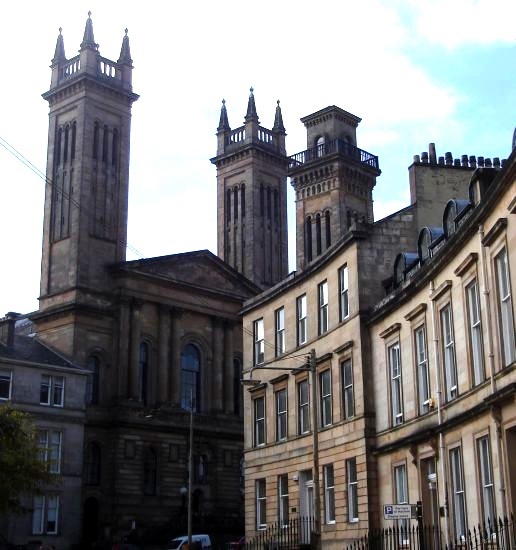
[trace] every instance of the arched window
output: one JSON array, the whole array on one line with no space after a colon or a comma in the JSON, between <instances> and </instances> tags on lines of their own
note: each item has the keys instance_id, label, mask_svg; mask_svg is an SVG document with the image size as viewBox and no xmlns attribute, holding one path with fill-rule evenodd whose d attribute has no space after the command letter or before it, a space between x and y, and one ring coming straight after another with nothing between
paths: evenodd
<instances>
[{"instance_id":1,"label":"arched window","mask_svg":"<svg viewBox=\"0 0 516 550\"><path fill-rule=\"evenodd\" d=\"M116 169L117 164L118 152L118 130L114 128L113 132L112 145L112 164Z\"/></svg>"},{"instance_id":2,"label":"arched window","mask_svg":"<svg viewBox=\"0 0 516 550\"><path fill-rule=\"evenodd\" d=\"M77 127L76 122L73 122L72 128L71 147L71 160L75 160L76 140L76 133Z\"/></svg>"},{"instance_id":3,"label":"arched window","mask_svg":"<svg viewBox=\"0 0 516 550\"><path fill-rule=\"evenodd\" d=\"M238 358L234 358L233 363L233 400L234 414L239 416L242 415L243 409L242 405L243 397L243 388L241 383L242 377L242 366L241 362Z\"/></svg>"},{"instance_id":4,"label":"arched window","mask_svg":"<svg viewBox=\"0 0 516 550\"><path fill-rule=\"evenodd\" d=\"M146 448L144 454L144 494L149 495L155 495L157 486L157 455L154 449L150 448Z\"/></svg>"},{"instance_id":5,"label":"arched window","mask_svg":"<svg viewBox=\"0 0 516 550\"><path fill-rule=\"evenodd\" d=\"M93 355L88 358L87 367L90 372L87 382L87 389L86 393L87 397L87 403L93 405L98 404L99 400L99 387L100 365L100 360L98 356Z\"/></svg>"},{"instance_id":6,"label":"arched window","mask_svg":"<svg viewBox=\"0 0 516 550\"><path fill-rule=\"evenodd\" d=\"M101 460L101 449L98 443L92 442L86 446L85 467L85 483L88 485L100 485Z\"/></svg>"},{"instance_id":7,"label":"arched window","mask_svg":"<svg viewBox=\"0 0 516 550\"><path fill-rule=\"evenodd\" d=\"M306 252L306 257L308 261L312 261L312 221L310 216L306 220L305 242Z\"/></svg>"},{"instance_id":8,"label":"arched window","mask_svg":"<svg viewBox=\"0 0 516 550\"><path fill-rule=\"evenodd\" d=\"M331 235L330 216L330 212L326 210L325 215L325 219L326 239L326 248L329 248L331 245Z\"/></svg>"},{"instance_id":9,"label":"arched window","mask_svg":"<svg viewBox=\"0 0 516 550\"><path fill-rule=\"evenodd\" d=\"M98 122L94 123L93 144L93 149L92 153L93 159L97 159L98 158L98 154L99 134L99 126Z\"/></svg>"},{"instance_id":10,"label":"arched window","mask_svg":"<svg viewBox=\"0 0 516 550\"><path fill-rule=\"evenodd\" d=\"M325 140L324 136L321 136L317 138L316 143L316 156L319 157L323 156L325 151Z\"/></svg>"},{"instance_id":11,"label":"arched window","mask_svg":"<svg viewBox=\"0 0 516 550\"><path fill-rule=\"evenodd\" d=\"M186 410L192 410L196 412L200 409L199 405L200 397L200 355L197 347L192 344L187 344L183 349L181 355L181 407Z\"/></svg>"},{"instance_id":12,"label":"arched window","mask_svg":"<svg viewBox=\"0 0 516 550\"><path fill-rule=\"evenodd\" d=\"M103 162L107 162L108 156L108 147L109 131L107 126L104 126L103 138L102 159Z\"/></svg>"},{"instance_id":13,"label":"arched window","mask_svg":"<svg viewBox=\"0 0 516 550\"><path fill-rule=\"evenodd\" d=\"M316 214L316 254L319 255L321 254L322 245L321 230L321 218L320 214Z\"/></svg>"},{"instance_id":14,"label":"arched window","mask_svg":"<svg viewBox=\"0 0 516 550\"><path fill-rule=\"evenodd\" d=\"M241 217L244 218L245 216L245 184L242 184L241 187L240 191L241 199Z\"/></svg>"},{"instance_id":15,"label":"arched window","mask_svg":"<svg viewBox=\"0 0 516 550\"><path fill-rule=\"evenodd\" d=\"M146 407L148 400L148 378L149 356L149 345L145 342L140 343L139 358L139 399Z\"/></svg>"},{"instance_id":16,"label":"arched window","mask_svg":"<svg viewBox=\"0 0 516 550\"><path fill-rule=\"evenodd\" d=\"M64 146L63 157L63 162L66 163L68 159L68 155L69 137L69 126L68 124L65 128Z\"/></svg>"}]
</instances>

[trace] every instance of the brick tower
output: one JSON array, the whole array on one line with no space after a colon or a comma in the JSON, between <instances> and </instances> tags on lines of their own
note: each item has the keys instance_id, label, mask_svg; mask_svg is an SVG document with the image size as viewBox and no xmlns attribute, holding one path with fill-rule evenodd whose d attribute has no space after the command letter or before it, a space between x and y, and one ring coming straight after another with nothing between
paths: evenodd
<instances>
[{"instance_id":1,"label":"brick tower","mask_svg":"<svg viewBox=\"0 0 516 550\"><path fill-rule=\"evenodd\" d=\"M111 283L108 266L125 260L127 221L131 105L139 97L132 92L132 63L127 32L123 38L120 56L117 62L102 57L94 38L92 20L89 12L78 56L68 59L65 55L63 38L60 30L51 67L52 71L50 90L43 95L50 106L47 163L47 180L45 200L40 299L39 313L34 316L40 337L76 360L83 360L79 348L81 325L87 324L86 316L104 315L109 311Z\"/></svg>"},{"instance_id":2,"label":"brick tower","mask_svg":"<svg viewBox=\"0 0 516 550\"><path fill-rule=\"evenodd\" d=\"M339 239L348 230L355 220L373 222L373 208L372 191L379 173L378 158L357 147L356 129L361 119L335 106L331 106L301 119L307 130L307 150L290 157L288 174L296 193L296 228L297 268L302 269Z\"/></svg>"},{"instance_id":3,"label":"brick tower","mask_svg":"<svg viewBox=\"0 0 516 550\"><path fill-rule=\"evenodd\" d=\"M287 159L285 149L285 133L279 101L276 110L274 125L272 131L260 126L252 87L243 127L231 130L224 100L217 135L218 142L217 156L210 160L217 166L218 256L262 288L271 286L284 278L288 271L286 188Z\"/></svg>"}]
</instances>

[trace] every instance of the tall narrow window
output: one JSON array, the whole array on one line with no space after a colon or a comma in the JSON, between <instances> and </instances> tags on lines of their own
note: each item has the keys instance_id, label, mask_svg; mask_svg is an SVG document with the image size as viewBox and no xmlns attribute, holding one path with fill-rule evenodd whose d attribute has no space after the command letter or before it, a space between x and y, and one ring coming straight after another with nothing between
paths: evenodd
<instances>
[{"instance_id":1,"label":"tall narrow window","mask_svg":"<svg viewBox=\"0 0 516 550\"><path fill-rule=\"evenodd\" d=\"M403 403L402 386L401 369L400 348L399 343L396 343L388 348L389 369L390 381L391 420L393 425L401 424L403 421Z\"/></svg>"},{"instance_id":2,"label":"tall narrow window","mask_svg":"<svg viewBox=\"0 0 516 550\"><path fill-rule=\"evenodd\" d=\"M271 218L272 202L271 194L271 190L270 187L267 187L267 218L270 222Z\"/></svg>"},{"instance_id":3,"label":"tall narrow window","mask_svg":"<svg viewBox=\"0 0 516 550\"><path fill-rule=\"evenodd\" d=\"M98 157L99 137L99 126L98 122L94 122L93 143L93 148L92 155L93 159L97 159Z\"/></svg>"},{"instance_id":4,"label":"tall narrow window","mask_svg":"<svg viewBox=\"0 0 516 550\"><path fill-rule=\"evenodd\" d=\"M282 389L275 392L276 402L276 441L284 441L287 437L287 393L286 389Z\"/></svg>"},{"instance_id":5,"label":"tall narrow window","mask_svg":"<svg viewBox=\"0 0 516 550\"><path fill-rule=\"evenodd\" d=\"M318 285L318 290L319 312L318 321L319 335L320 335L328 331L328 284L326 280Z\"/></svg>"},{"instance_id":6,"label":"tall narrow window","mask_svg":"<svg viewBox=\"0 0 516 550\"><path fill-rule=\"evenodd\" d=\"M117 164L118 164L117 159L118 161L118 130L114 128L113 132L112 143L112 149L111 162L112 166L116 168Z\"/></svg>"},{"instance_id":7,"label":"tall narrow window","mask_svg":"<svg viewBox=\"0 0 516 550\"><path fill-rule=\"evenodd\" d=\"M306 220L305 225L305 255L309 263L312 259L312 219L309 215Z\"/></svg>"},{"instance_id":8,"label":"tall narrow window","mask_svg":"<svg viewBox=\"0 0 516 550\"><path fill-rule=\"evenodd\" d=\"M253 399L254 411L254 445L256 446L265 445L265 397L261 396Z\"/></svg>"},{"instance_id":9,"label":"tall narrow window","mask_svg":"<svg viewBox=\"0 0 516 550\"><path fill-rule=\"evenodd\" d=\"M349 313L348 290L348 270L347 266L344 266L339 269L339 321L342 321L348 317Z\"/></svg>"},{"instance_id":10,"label":"tall narrow window","mask_svg":"<svg viewBox=\"0 0 516 550\"><path fill-rule=\"evenodd\" d=\"M230 223L231 219L231 190L227 190L226 193L226 222Z\"/></svg>"},{"instance_id":11,"label":"tall narrow window","mask_svg":"<svg viewBox=\"0 0 516 550\"><path fill-rule=\"evenodd\" d=\"M325 519L326 524L335 523L335 492L334 473L333 464L329 464L323 466L324 488Z\"/></svg>"},{"instance_id":12,"label":"tall narrow window","mask_svg":"<svg viewBox=\"0 0 516 550\"><path fill-rule=\"evenodd\" d=\"M200 353L196 346L192 344L187 344L183 349L181 356L181 407L186 410L192 410L197 412L201 409L200 404Z\"/></svg>"},{"instance_id":13,"label":"tall narrow window","mask_svg":"<svg viewBox=\"0 0 516 550\"><path fill-rule=\"evenodd\" d=\"M72 127L71 148L71 160L75 160L76 146L76 138L77 126L76 122L73 122Z\"/></svg>"},{"instance_id":14,"label":"tall narrow window","mask_svg":"<svg viewBox=\"0 0 516 550\"><path fill-rule=\"evenodd\" d=\"M330 216L330 212L326 210L325 215L325 220L326 240L326 248L329 248L331 245L331 233Z\"/></svg>"},{"instance_id":15,"label":"tall narrow window","mask_svg":"<svg viewBox=\"0 0 516 550\"><path fill-rule=\"evenodd\" d=\"M274 219L276 223L278 223L280 218L279 211L278 191L276 188L274 191Z\"/></svg>"},{"instance_id":16,"label":"tall narrow window","mask_svg":"<svg viewBox=\"0 0 516 550\"><path fill-rule=\"evenodd\" d=\"M260 213L263 218L265 215L265 202L264 187L262 183L260 186Z\"/></svg>"},{"instance_id":17,"label":"tall narrow window","mask_svg":"<svg viewBox=\"0 0 516 550\"><path fill-rule=\"evenodd\" d=\"M322 245L321 228L321 217L319 213L316 216L316 254L317 256L321 254Z\"/></svg>"},{"instance_id":18,"label":"tall narrow window","mask_svg":"<svg viewBox=\"0 0 516 550\"><path fill-rule=\"evenodd\" d=\"M500 321L500 328L502 344L502 355L503 365L507 366L516 360L515 339L514 324L508 260L507 251L505 248L495 257L495 263L497 279L497 288L498 306Z\"/></svg>"},{"instance_id":19,"label":"tall narrow window","mask_svg":"<svg viewBox=\"0 0 516 550\"><path fill-rule=\"evenodd\" d=\"M447 401L457 397L458 393L458 385L456 365L455 352L454 336L451 306L448 304L440 311L442 343L442 350L444 369L446 392Z\"/></svg>"},{"instance_id":20,"label":"tall narrow window","mask_svg":"<svg viewBox=\"0 0 516 550\"><path fill-rule=\"evenodd\" d=\"M395 495L394 495L396 504L408 504L408 493L407 480L406 465L402 464L394 467L394 485ZM408 533L409 522L406 520L400 520L398 525L400 529L400 543L404 544L409 540Z\"/></svg>"},{"instance_id":21,"label":"tall narrow window","mask_svg":"<svg viewBox=\"0 0 516 550\"><path fill-rule=\"evenodd\" d=\"M298 297L296 301L297 317L297 344L298 346L306 343L307 339L307 299L306 294Z\"/></svg>"},{"instance_id":22,"label":"tall narrow window","mask_svg":"<svg viewBox=\"0 0 516 550\"><path fill-rule=\"evenodd\" d=\"M483 382L485 378L483 350L482 333L479 296L478 287L478 282L475 280L467 286L466 291L468 310L469 335L471 352L471 357L473 380L474 386Z\"/></svg>"},{"instance_id":23,"label":"tall narrow window","mask_svg":"<svg viewBox=\"0 0 516 550\"><path fill-rule=\"evenodd\" d=\"M348 518L348 522L356 522L359 520L358 515L358 498L357 475L356 458L352 458L347 460L346 461L347 491Z\"/></svg>"},{"instance_id":24,"label":"tall narrow window","mask_svg":"<svg viewBox=\"0 0 516 550\"><path fill-rule=\"evenodd\" d=\"M283 306L275 311L275 355L279 356L285 353L285 311Z\"/></svg>"},{"instance_id":25,"label":"tall narrow window","mask_svg":"<svg viewBox=\"0 0 516 550\"><path fill-rule=\"evenodd\" d=\"M140 343L139 358L139 400L146 406L148 403L148 379L149 357L149 345L145 342Z\"/></svg>"},{"instance_id":26,"label":"tall narrow window","mask_svg":"<svg viewBox=\"0 0 516 550\"><path fill-rule=\"evenodd\" d=\"M55 161L57 167L60 163L62 154L62 128L59 128L57 133L57 137L55 149Z\"/></svg>"},{"instance_id":27,"label":"tall narrow window","mask_svg":"<svg viewBox=\"0 0 516 550\"><path fill-rule=\"evenodd\" d=\"M288 481L288 476L286 474L278 476L278 520L281 526L287 526L289 521L289 504Z\"/></svg>"},{"instance_id":28,"label":"tall narrow window","mask_svg":"<svg viewBox=\"0 0 516 550\"><path fill-rule=\"evenodd\" d=\"M108 158L108 151L109 135L109 131L107 126L104 126L103 132L102 153L102 160L103 162L107 162Z\"/></svg>"},{"instance_id":29,"label":"tall narrow window","mask_svg":"<svg viewBox=\"0 0 516 550\"><path fill-rule=\"evenodd\" d=\"M457 447L450 450L449 456L450 458L451 482L453 514L455 534L456 538L460 540L465 540L467 530L466 521L466 505L463 473L461 447Z\"/></svg>"},{"instance_id":30,"label":"tall narrow window","mask_svg":"<svg viewBox=\"0 0 516 550\"><path fill-rule=\"evenodd\" d=\"M53 406L62 407L64 403L64 376L59 376L41 375L40 396L40 404Z\"/></svg>"},{"instance_id":31,"label":"tall narrow window","mask_svg":"<svg viewBox=\"0 0 516 550\"><path fill-rule=\"evenodd\" d=\"M101 454L101 450L99 444L92 442L87 445L86 449L85 466L85 483L89 485L98 485L100 482Z\"/></svg>"},{"instance_id":32,"label":"tall narrow window","mask_svg":"<svg viewBox=\"0 0 516 550\"><path fill-rule=\"evenodd\" d=\"M354 401L353 378L352 362L350 358L341 363L342 381L342 391L343 407L344 419L351 419L354 415Z\"/></svg>"},{"instance_id":33,"label":"tall narrow window","mask_svg":"<svg viewBox=\"0 0 516 550\"><path fill-rule=\"evenodd\" d=\"M496 520L495 518L494 489L492 468L491 453L488 435L477 439L477 448L480 489L483 517L486 526L489 522L493 525Z\"/></svg>"},{"instance_id":34,"label":"tall narrow window","mask_svg":"<svg viewBox=\"0 0 516 550\"><path fill-rule=\"evenodd\" d=\"M90 372L87 382L87 392L86 390L88 404L98 404L99 398L99 386L100 364L100 359L95 355L91 355L88 359L87 367Z\"/></svg>"},{"instance_id":35,"label":"tall narrow window","mask_svg":"<svg viewBox=\"0 0 516 550\"><path fill-rule=\"evenodd\" d=\"M426 338L425 325L419 327L414 331L415 353L417 367L418 400L420 414L424 414L429 411L430 405L430 391L428 365L427 358Z\"/></svg>"},{"instance_id":36,"label":"tall narrow window","mask_svg":"<svg viewBox=\"0 0 516 550\"><path fill-rule=\"evenodd\" d=\"M242 184L240 189L241 203L241 216L243 220L245 217L246 212L245 193L245 184Z\"/></svg>"},{"instance_id":37,"label":"tall narrow window","mask_svg":"<svg viewBox=\"0 0 516 550\"><path fill-rule=\"evenodd\" d=\"M66 163L68 159L69 144L69 140L70 128L68 124L65 128L64 137L63 159L63 162Z\"/></svg>"},{"instance_id":38,"label":"tall narrow window","mask_svg":"<svg viewBox=\"0 0 516 550\"><path fill-rule=\"evenodd\" d=\"M309 384L307 379L306 379L299 382L297 387L298 399L298 434L304 434L310 431L310 421L309 398Z\"/></svg>"},{"instance_id":39,"label":"tall narrow window","mask_svg":"<svg viewBox=\"0 0 516 550\"><path fill-rule=\"evenodd\" d=\"M57 474L60 473L62 436L62 432L55 430L38 430L38 452L40 460L46 463L48 467L48 472Z\"/></svg>"},{"instance_id":40,"label":"tall narrow window","mask_svg":"<svg viewBox=\"0 0 516 550\"><path fill-rule=\"evenodd\" d=\"M256 504L256 528L259 530L266 529L267 525L266 514L266 479L259 479L255 481Z\"/></svg>"},{"instance_id":41,"label":"tall narrow window","mask_svg":"<svg viewBox=\"0 0 516 550\"><path fill-rule=\"evenodd\" d=\"M253 331L254 333L254 364L256 365L260 364L264 362L264 350L265 346L264 333L264 325L263 318L254 321Z\"/></svg>"},{"instance_id":42,"label":"tall narrow window","mask_svg":"<svg viewBox=\"0 0 516 550\"><path fill-rule=\"evenodd\" d=\"M149 495L155 495L157 488L157 455L154 449L147 448L144 453L144 494Z\"/></svg>"},{"instance_id":43,"label":"tall narrow window","mask_svg":"<svg viewBox=\"0 0 516 550\"><path fill-rule=\"evenodd\" d=\"M238 190L236 187L233 192L233 196L234 212L234 219L237 220L238 218Z\"/></svg>"},{"instance_id":44,"label":"tall narrow window","mask_svg":"<svg viewBox=\"0 0 516 550\"><path fill-rule=\"evenodd\" d=\"M49 534L54 535L58 533L59 509L59 496L55 495L39 495L34 497L33 502L32 529L32 534Z\"/></svg>"},{"instance_id":45,"label":"tall narrow window","mask_svg":"<svg viewBox=\"0 0 516 550\"><path fill-rule=\"evenodd\" d=\"M320 389L320 403L321 425L323 427L331 425L332 421L332 402L331 379L331 375L330 368L320 373L319 377Z\"/></svg>"}]
</instances>

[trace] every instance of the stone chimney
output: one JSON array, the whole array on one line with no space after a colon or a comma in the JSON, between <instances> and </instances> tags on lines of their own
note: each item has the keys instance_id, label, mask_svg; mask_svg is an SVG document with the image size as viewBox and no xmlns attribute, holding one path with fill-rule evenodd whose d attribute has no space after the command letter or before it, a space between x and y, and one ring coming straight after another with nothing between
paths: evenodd
<instances>
[{"instance_id":1,"label":"stone chimney","mask_svg":"<svg viewBox=\"0 0 516 550\"><path fill-rule=\"evenodd\" d=\"M14 344L15 326L16 321L19 316L17 313L11 312L7 312L4 318L0 319L0 342L4 344L8 348L12 348Z\"/></svg>"}]
</instances>

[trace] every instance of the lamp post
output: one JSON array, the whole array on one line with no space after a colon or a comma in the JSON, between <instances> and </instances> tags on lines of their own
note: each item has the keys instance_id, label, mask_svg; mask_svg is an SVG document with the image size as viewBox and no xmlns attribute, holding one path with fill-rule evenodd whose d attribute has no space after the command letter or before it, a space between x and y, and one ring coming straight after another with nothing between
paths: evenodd
<instances>
[{"instance_id":1,"label":"lamp post","mask_svg":"<svg viewBox=\"0 0 516 550\"><path fill-rule=\"evenodd\" d=\"M190 550L192 547L192 494L193 472L193 400L193 393L192 391L190 402L190 411L189 434L189 462L188 489L188 498L187 521L188 547Z\"/></svg>"}]
</instances>

